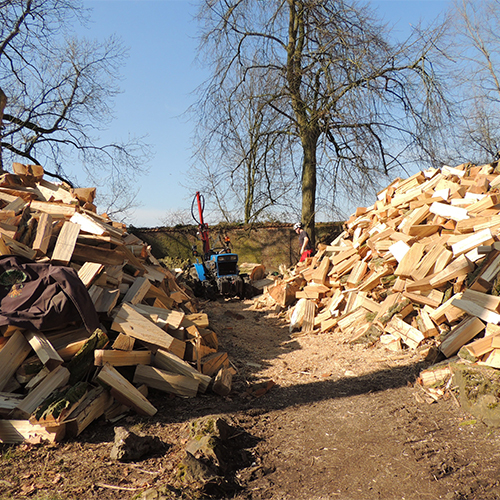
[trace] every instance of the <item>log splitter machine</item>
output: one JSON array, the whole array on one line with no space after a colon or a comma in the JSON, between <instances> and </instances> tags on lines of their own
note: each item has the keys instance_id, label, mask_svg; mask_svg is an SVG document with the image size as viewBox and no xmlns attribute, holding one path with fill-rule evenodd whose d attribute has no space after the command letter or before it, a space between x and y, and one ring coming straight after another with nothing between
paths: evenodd
<instances>
[{"instance_id":1,"label":"log splitter machine","mask_svg":"<svg viewBox=\"0 0 500 500\"><path fill-rule=\"evenodd\" d=\"M196 295L211 298L218 296L243 298L252 288L248 280L248 276L239 273L238 264L238 255L231 252L229 239L227 235L221 243L221 247L214 248L210 246L208 225L204 221L203 217L204 207L204 197L197 191L191 207L192 217L198 225L198 236L202 243L203 251L201 257L194 245L193 252L196 259L190 274L194 281L194 291ZM195 213L195 204L198 209L198 219Z\"/></svg>"}]
</instances>

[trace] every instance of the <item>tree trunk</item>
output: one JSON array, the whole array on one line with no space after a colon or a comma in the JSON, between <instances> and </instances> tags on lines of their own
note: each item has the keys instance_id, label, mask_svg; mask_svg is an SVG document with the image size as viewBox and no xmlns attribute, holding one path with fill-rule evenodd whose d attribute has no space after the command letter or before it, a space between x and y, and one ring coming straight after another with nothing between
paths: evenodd
<instances>
[{"instance_id":1,"label":"tree trunk","mask_svg":"<svg viewBox=\"0 0 500 500\"><path fill-rule=\"evenodd\" d=\"M317 180L316 171L317 162L316 159L316 154L318 135L312 132L306 132L302 137L303 156L302 177L302 221L310 238L312 246L315 247L315 211L316 189Z\"/></svg>"},{"instance_id":2,"label":"tree trunk","mask_svg":"<svg viewBox=\"0 0 500 500\"><path fill-rule=\"evenodd\" d=\"M5 171L3 167L3 159L1 142L2 134L3 123L2 123L4 111L5 107L7 103L7 98L5 94L1 88L0 89L0 173L4 173Z\"/></svg>"}]
</instances>

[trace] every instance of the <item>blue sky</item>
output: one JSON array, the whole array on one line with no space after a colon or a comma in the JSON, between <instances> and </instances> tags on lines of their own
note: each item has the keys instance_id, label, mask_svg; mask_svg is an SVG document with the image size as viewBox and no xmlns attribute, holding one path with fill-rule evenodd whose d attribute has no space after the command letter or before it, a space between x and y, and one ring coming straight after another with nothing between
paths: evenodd
<instances>
[{"instance_id":1,"label":"blue sky","mask_svg":"<svg viewBox=\"0 0 500 500\"><path fill-rule=\"evenodd\" d=\"M197 187L191 184L186 172L192 163L191 154L193 126L183 115L195 99L193 92L207 76L195 61L197 47L196 0L84 0L85 6L92 9L91 22L88 28L79 32L92 39L103 39L116 34L129 49L129 57L122 71L121 87L123 92L115 101L115 119L106 133L101 134L103 140L125 139L129 136L147 136L146 141L153 146L154 157L148 166L150 172L139 179L138 207L127 222L139 227L159 227L169 213L189 210ZM403 35L411 24L416 24L418 20L431 21L449 5L449 0L379 0L371 2L386 21L396 24Z\"/></svg>"}]
</instances>

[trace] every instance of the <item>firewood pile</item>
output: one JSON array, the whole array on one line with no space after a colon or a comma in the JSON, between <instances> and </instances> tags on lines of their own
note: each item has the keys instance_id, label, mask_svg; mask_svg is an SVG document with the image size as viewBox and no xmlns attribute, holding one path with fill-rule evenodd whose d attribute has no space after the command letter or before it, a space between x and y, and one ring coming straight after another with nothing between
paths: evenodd
<instances>
[{"instance_id":1,"label":"firewood pile","mask_svg":"<svg viewBox=\"0 0 500 500\"><path fill-rule=\"evenodd\" d=\"M126 226L97 213L94 203L95 188L75 189L45 181L42 166L15 164L12 173L0 175L0 260L14 258L49 270L63 267L76 274L92 309L84 310L81 319L76 312L72 321L46 328L19 328L20 310L11 311L7 320L7 302L23 298L23 292L29 289L25 272L10 268L0 276L0 285L5 292L2 296L0 350L0 442L10 443L28 440L59 440L66 436L77 436L94 420L101 417L114 421L131 409L142 415L153 415L158 411L148 399L148 387L183 397L192 397L209 389L224 396L230 391L232 370L226 353L218 352L217 333L210 328L206 314L198 312L196 300L189 289L180 285L173 274L153 257L148 246L127 230ZM85 315L96 317L99 327L89 331ZM67 295L66 291L54 298L54 307L63 307L59 300ZM31 304L30 314L43 316L44 311L34 311ZM82 304L76 304L79 313Z\"/></svg>"},{"instance_id":2,"label":"firewood pile","mask_svg":"<svg viewBox=\"0 0 500 500\"><path fill-rule=\"evenodd\" d=\"M378 194L374 206L358 208L345 224L345 232L329 245L320 245L317 255L291 269L289 275L267 289L269 294L282 308L293 305L289 310L290 331L297 335L313 332L332 332L345 342L383 345L390 350L413 349L439 353L435 360L441 362L421 373L420 382L437 399L444 391L440 384L450 376L449 360L453 360L500 369L500 167L495 163L480 166L466 164L422 171L405 180L398 178Z\"/></svg>"}]
</instances>

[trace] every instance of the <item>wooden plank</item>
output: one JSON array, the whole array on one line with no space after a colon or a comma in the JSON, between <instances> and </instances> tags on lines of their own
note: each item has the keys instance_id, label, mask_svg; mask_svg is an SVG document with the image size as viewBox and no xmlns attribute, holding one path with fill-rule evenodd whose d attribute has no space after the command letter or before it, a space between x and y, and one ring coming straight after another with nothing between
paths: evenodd
<instances>
[{"instance_id":1,"label":"wooden plank","mask_svg":"<svg viewBox=\"0 0 500 500\"><path fill-rule=\"evenodd\" d=\"M305 304L304 315L303 317L301 330L302 332L311 331L314 329L314 320L316 309L316 304L312 301L307 301Z\"/></svg>"},{"instance_id":2,"label":"wooden plank","mask_svg":"<svg viewBox=\"0 0 500 500\"><path fill-rule=\"evenodd\" d=\"M20 394L10 393L0 393L0 411L2 414L5 410L8 413L16 407L23 398L24 396Z\"/></svg>"},{"instance_id":3,"label":"wooden plank","mask_svg":"<svg viewBox=\"0 0 500 500\"><path fill-rule=\"evenodd\" d=\"M437 336L439 332L429 316L428 312L422 309L418 313L418 315L416 319L419 331L423 334L425 338Z\"/></svg>"},{"instance_id":4,"label":"wooden plank","mask_svg":"<svg viewBox=\"0 0 500 500\"><path fill-rule=\"evenodd\" d=\"M443 217L447 219L451 219L455 221L460 221L469 218L468 209L457 207L442 203L433 202L429 209L430 213Z\"/></svg>"},{"instance_id":5,"label":"wooden plank","mask_svg":"<svg viewBox=\"0 0 500 500\"><path fill-rule=\"evenodd\" d=\"M165 325L177 330L183 323L184 319L186 316L183 311L178 311L141 304L136 304L135 307L137 311L146 316L163 328ZM185 322L185 326L189 326Z\"/></svg>"},{"instance_id":6,"label":"wooden plank","mask_svg":"<svg viewBox=\"0 0 500 500\"><path fill-rule=\"evenodd\" d=\"M134 338L120 332L116 339L112 345L113 350L114 349L126 351L131 351L133 348L135 342Z\"/></svg>"},{"instance_id":7,"label":"wooden plank","mask_svg":"<svg viewBox=\"0 0 500 500\"><path fill-rule=\"evenodd\" d=\"M16 408L15 415L21 415L28 418L48 396L55 390L65 385L69 381L70 373L68 369L62 366L58 366L45 377L35 389L30 392Z\"/></svg>"},{"instance_id":8,"label":"wooden plank","mask_svg":"<svg viewBox=\"0 0 500 500\"><path fill-rule=\"evenodd\" d=\"M104 413L113 403L113 398L109 392L101 387L97 387L90 390L83 400L71 412L67 417L65 421L66 425L66 435L69 437L76 437L82 433L87 427Z\"/></svg>"},{"instance_id":9,"label":"wooden plank","mask_svg":"<svg viewBox=\"0 0 500 500\"><path fill-rule=\"evenodd\" d=\"M134 280L134 282L127 292L123 299L123 302L128 302L135 305L140 303L146 295L149 290L151 286L151 282L145 277L139 277Z\"/></svg>"},{"instance_id":10,"label":"wooden plank","mask_svg":"<svg viewBox=\"0 0 500 500\"><path fill-rule=\"evenodd\" d=\"M232 380L233 372L231 368L226 368L222 367L217 374L214 381L212 389L215 393L219 395L224 397L230 394L232 386Z\"/></svg>"},{"instance_id":11,"label":"wooden plank","mask_svg":"<svg viewBox=\"0 0 500 500\"><path fill-rule=\"evenodd\" d=\"M442 225L430 224L423 225L415 225L408 228L408 235L412 237L423 238L434 234L441 230Z\"/></svg>"},{"instance_id":12,"label":"wooden plank","mask_svg":"<svg viewBox=\"0 0 500 500\"><path fill-rule=\"evenodd\" d=\"M487 245L493 242L493 236L490 229L489 228L476 232L471 235L463 240L451 245L454 257L468 252L481 245Z\"/></svg>"},{"instance_id":13,"label":"wooden plank","mask_svg":"<svg viewBox=\"0 0 500 500\"><path fill-rule=\"evenodd\" d=\"M56 427L46 427L36 424L32 424L27 420L0 420L0 442L8 444L12 444L21 443L25 441L35 442L39 440L53 442L61 441L65 434L65 428L64 424Z\"/></svg>"},{"instance_id":14,"label":"wooden plank","mask_svg":"<svg viewBox=\"0 0 500 500\"><path fill-rule=\"evenodd\" d=\"M0 351L0 391L3 390L11 378L27 357L32 348L22 333L17 329Z\"/></svg>"},{"instance_id":15,"label":"wooden plank","mask_svg":"<svg viewBox=\"0 0 500 500\"><path fill-rule=\"evenodd\" d=\"M411 277L416 281L419 281L427 276L433 268L436 261L443 251L448 252L451 259L452 253L446 250L444 245L436 244L425 254L415 266L415 270L411 273Z\"/></svg>"},{"instance_id":16,"label":"wooden plank","mask_svg":"<svg viewBox=\"0 0 500 500\"><path fill-rule=\"evenodd\" d=\"M225 366L228 367L229 365L229 361L228 356L226 352L216 352L208 355L202 358L201 362L202 374L212 377L219 371L221 367Z\"/></svg>"},{"instance_id":17,"label":"wooden plank","mask_svg":"<svg viewBox=\"0 0 500 500\"><path fill-rule=\"evenodd\" d=\"M57 239L51 259L51 262L62 265L66 265L71 261L73 253L80 230L80 226L66 220L63 225Z\"/></svg>"},{"instance_id":18,"label":"wooden plank","mask_svg":"<svg viewBox=\"0 0 500 500\"><path fill-rule=\"evenodd\" d=\"M89 245L85 245L80 243L76 243L72 255L73 259L82 262L94 262L106 265L123 265L125 261L123 255L116 251L103 248L94 247Z\"/></svg>"},{"instance_id":19,"label":"wooden plank","mask_svg":"<svg viewBox=\"0 0 500 500\"><path fill-rule=\"evenodd\" d=\"M329 258L325 257L321 260L321 261L320 265L318 267L315 271L312 276L312 281L316 283L323 284L325 284L326 278L331 266L331 262Z\"/></svg>"},{"instance_id":20,"label":"wooden plank","mask_svg":"<svg viewBox=\"0 0 500 500\"><path fill-rule=\"evenodd\" d=\"M441 302L433 299L422 294L416 293L407 292L403 292L404 296L409 299L413 302L424 305L428 305L431 307L436 308L440 306Z\"/></svg>"},{"instance_id":21,"label":"wooden plank","mask_svg":"<svg viewBox=\"0 0 500 500\"><path fill-rule=\"evenodd\" d=\"M492 340L496 337L490 336L485 336L474 341L468 344L462 346L459 351L459 357L468 361L475 362L483 355L493 350L493 344Z\"/></svg>"},{"instance_id":22,"label":"wooden plank","mask_svg":"<svg viewBox=\"0 0 500 500\"><path fill-rule=\"evenodd\" d=\"M358 261L354 266L351 272L347 281L347 285L352 288L356 287L361 281L367 272L368 266L367 262L363 261Z\"/></svg>"},{"instance_id":23,"label":"wooden plank","mask_svg":"<svg viewBox=\"0 0 500 500\"><path fill-rule=\"evenodd\" d=\"M125 351L105 349L96 349L94 352L94 366L103 366L106 362L112 366L134 366L140 364L151 364L151 351Z\"/></svg>"},{"instance_id":24,"label":"wooden plank","mask_svg":"<svg viewBox=\"0 0 500 500\"><path fill-rule=\"evenodd\" d=\"M78 275L81 280L88 289L102 272L104 268L104 264L93 262L85 262L82 267L78 271Z\"/></svg>"},{"instance_id":25,"label":"wooden plank","mask_svg":"<svg viewBox=\"0 0 500 500\"><path fill-rule=\"evenodd\" d=\"M424 335L417 329L406 323L401 319L396 316L391 319L391 320L385 327L385 331L397 337L402 339L405 344L412 349L416 349L421 342L425 339Z\"/></svg>"},{"instance_id":26,"label":"wooden plank","mask_svg":"<svg viewBox=\"0 0 500 500\"><path fill-rule=\"evenodd\" d=\"M491 208L500 203L500 195L496 194L489 194L481 200L471 205L466 209L468 213L473 214L479 213L483 212L488 209Z\"/></svg>"},{"instance_id":27,"label":"wooden plank","mask_svg":"<svg viewBox=\"0 0 500 500\"><path fill-rule=\"evenodd\" d=\"M175 301L168 296L161 288L154 286L156 285L151 285L149 290L145 297L146 298L154 298L158 300L168 309L172 309L175 305Z\"/></svg>"},{"instance_id":28,"label":"wooden plank","mask_svg":"<svg viewBox=\"0 0 500 500\"><path fill-rule=\"evenodd\" d=\"M9 249L10 253L14 255L19 255L27 258L31 260L35 260L37 253L36 251L24 244L15 240L7 235L3 234L2 239L5 244Z\"/></svg>"},{"instance_id":29,"label":"wooden plank","mask_svg":"<svg viewBox=\"0 0 500 500\"><path fill-rule=\"evenodd\" d=\"M37 226L35 239L32 245L33 250L34 250L40 255L45 255L48 249L52 232L52 226L53 220L50 214L42 213L39 218Z\"/></svg>"},{"instance_id":30,"label":"wooden plank","mask_svg":"<svg viewBox=\"0 0 500 500\"><path fill-rule=\"evenodd\" d=\"M403 277L410 277L411 273L415 270L415 263L418 263L421 259L424 253L425 245L423 244L416 243L411 246L409 250L404 256L399 263L394 273L396 276Z\"/></svg>"},{"instance_id":31,"label":"wooden plank","mask_svg":"<svg viewBox=\"0 0 500 500\"><path fill-rule=\"evenodd\" d=\"M50 342L42 332L38 331L25 331L24 336L31 346L42 363L51 371L63 363L63 360Z\"/></svg>"},{"instance_id":32,"label":"wooden plank","mask_svg":"<svg viewBox=\"0 0 500 500\"><path fill-rule=\"evenodd\" d=\"M102 236L107 232L104 226L93 219L86 214L77 212L70 218L70 222L80 225L82 231L95 235Z\"/></svg>"},{"instance_id":33,"label":"wooden plank","mask_svg":"<svg viewBox=\"0 0 500 500\"><path fill-rule=\"evenodd\" d=\"M152 416L157 413L157 409L149 402L145 396L126 379L113 367L109 364L105 364L97 375L97 379L111 387L111 394L119 401L127 406L132 408L138 413L144 415Z\"/></svg>"},{"instance_id":34,"label":"wooden plank","mask_svg":"<svg viewBox=\"0 0 500 500\"><path fill-rule=\"evenodd\" d=\"M408 214L400 225L398 229L404 233L409 234L412 227L418 225L426 219L429 214L429 207L426 205L412 211L409 215Z\"/></svg>"},{"instance_id":35,"label":"wooden plank","mask_svg":"<svg viewBox=\"0 0 500 500\"><path fill-rule=\"evenodd\" d=\"M500 297L491 295L481 292L473 290L467 289L463 293L462 299L468 300L480 306L495 312L500 313Z\"/></svg>"},{"instance_id":36,"label":"wooden plank","mask_svg":"<svg viewBox=\"0 0 500 500\"><path fill-rule=\"evenodd\" d=\"M37 183L37 187L43 195L46 201L55 202L62 202L70 205L75 203L76 199L75 195L67 190L61 185L50 182L43 179L40 179Z\"/></svg>"},{"instance_id":37,"label":"wooden plank","mask_svg":"<svg viewBox=\"0 0 500 500\"><path fill-rule=\"evenodd\" d=\"M124 303L120 308L117 313L112 324L112 329L118 332L124 333L132 337L163 348L183 359L185 350L185 343L173 337L147 319L130 304Z\"/></svg>"},{"instance_id":38,"label":"wooden plank","mask_svg":"<svg viewBox=\"0 0 500 500\"><path fill-rule=\"evenodd\" d=\"M403 259L404 257L410 250L410 246L404 242L400 240L390 246L388 250L395 257L399 264Z\"/></svg>"},{"instance_id":39,"label":"wooden plank","mask_svg":"<svg viewBox=\"0 0 500 500\"><path fill-rule=\"evenodd\" d=\"M455 278L466 275L474 269L474 264L469 261L465 256L466 255L462 255L450 263L446 268L434 275L430 281L430 285L433 287L438 287Z\"/></svg>"},{"instance_id":40,"label":"wooden plank","mask_svg":"<svg viewBox=\"0 0 500 500\"><path fill-rule=\"evenodd\" d=\"M113 289L92 285L89 291L89 295L90 295L93 301L96 311L99 313L111 314L111 312L115 307L119 299L120 295L119 289Z\"/></svg>"},{"instance_id":41,"label":"wooden plank","mask_svg":"<svg viewBox=\"0 0 500 500\"><path fill-rule=\"evenodd\" d=\"M47 202L37 201L33 200L30 204L31 209L46 213L51 215L55 218L57 217L62 218L71 217L76 213L77 207L76 205L70 205L61 203Z\"/></svg>"},{"instance_id":42,"label":"wooden plank","mask_svg":"<svg viewBox=\"0 0 500 500\"><path fill-rule=\"evenodd\" d=\"M481 319L487 323L500 324L500 314L494 312L482 307L474 302L472 302L469 300L458 299L454 298L451 303L454 306L458 308L471 315Z\"/></svg>"},{"instance_id":43,"label":"wooden plank","mask_svg":"<svg viewBox=\"0 0 500 500\"><path fill-rule=\"evenodd\" d=\"M339 263L357 254L357 249L355 248L346 248L346 249L340 252L336 255L335 256L330 258L332 265L334 266Z\"/></svg>"},{"instance_id":44,"label":"wooden plank","mask_svg":"<svg viewBox=\"0 0 500 500\"><path fill-rule=\"evenodd\" d=\"M439 348L446 357L449 357L457 353L462 346L468 342L482 331L484 330L485 326L483 322L477 317L467 317L458 325L453 328L445 339L441 344Z\"/></svg>"},{"instance_id":45,"label":"wooden plank","mask_svg":"<svg viewBox=\"0 0 500 500\"><path fill-rule=\"evenodd\" d=\"M161 349L159 349L154 356L152 365L164 371L178 374L196 379L199 383L199 391L204 394L208 386L211 381L211 377L200 372L194 368L188 363L169 352Z\"/></svg>"},{"instance_id":46,"label":"wooden plank","mask_svg":"<svg viewBox=\"0 0 500 500\"><path fill-rule=\"evenodd\" d=\"M199 381L191 377L165 371L152 366L142 365L138 365L135 372L133 382L139 384L144 384L150 387L161 391L178 395L184 397L194 397L198 393Z\"/></svg>"},{"instance_id":47,"label":"wooden plank","mask_svg":"<svg viewBox=\"0 0 500 500\"><path fill-rule=\"evenodd\" d=\"M209 319L207 313L193 313L191 314L187 314L182 321L181 326L186 326L184 327L190 326L193 324L200 328L209 328Z\"/></svg>"}]
</instances>

